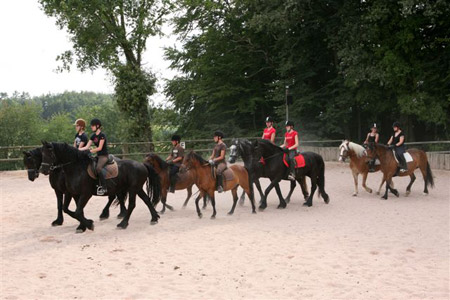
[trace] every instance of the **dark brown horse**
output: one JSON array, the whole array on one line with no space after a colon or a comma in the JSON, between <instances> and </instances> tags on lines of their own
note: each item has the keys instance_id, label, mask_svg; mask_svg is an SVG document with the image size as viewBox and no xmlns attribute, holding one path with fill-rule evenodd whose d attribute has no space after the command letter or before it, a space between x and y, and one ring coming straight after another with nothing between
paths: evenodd
<instances>
[{"instance_id":1,"label":"dark brown horse","mask_svg":"<svg viewBox=\"0 0 450 300\"><path fill-rule=\"evenodd\" d=\"M195 172L195 183L200 190L200 194L195 201L198 215L201 219L202 215L198 203L200 199L203 195L209 195L213 209L212 219L214 219L216 215L215 202L216 178L215 178L211 169L211 165L199 155L191 150L184 158L182 167L182 171L191 170ZM252 212L256 214L253 191L247 170L242 166L238 165L234 165L228 168L233 174L233 179L224 181L223 187L225 191L231 190L233 197L233 204L231 209L228 214L233 214L235 209L238 198L237 191L238 186L241 186L245 191L251 202L252 208Z\"/></svg>"},{"instance_id":2,"label":"dark brown horse","mask_svg":"<svg viewBox=\"0 0 450 300\"><path fill-rule=\"evenodd\" d=\"M368 160L367 154L365 148L362 146L345 139L339 147L339 161L343 162L348 158L350 158L350 162L349 166L352 171L352 173L354 180L354 191L353 196L358 196L358 177L360 173L362 176L362 186L367 192L372 193L372 189L366 186L366 182L369 171ZM384 183L384 179L383 179L378 189L377 194L379 195L382 187ZM380 171L380 165L375 165L375 172ZM393 182L392 185L393 188Z\"/></svg>"},{"instance_id":3,"label":"dark brown horse","mask_svg":"<svg viewBox=\"0 0 450 300\"><path fill-rule=\"evenodd\" d=\"M169 205L166 202L168 191L170 185L169 170L169 164L157 155L155 154L147 154L145 160L144 158L144 163L150 164L159 176L161 184L161 201L163 204L163 208L161 213L164 213L166 207L172 211L174 209ZM187 204L192 195L192 187L195 183L195 175L193 171L190 170L186 172L178 172L177 176L178 176L175 188L175 190L182 190L187 189L187 197L182 207L186 207ZM204 209L206 206L206 198L204 198ZM155 208L159 201L156 199L157 203L153 202Z\"/></svg>"},{"instance_id":4,"label":"dark brown horse","mask_svg":"<svg viewBox=\"0 0 450 300\"><path fill-rule=\"evenodd\" d=\"M428 195L428 183L434 188L434 181L430 166L425 151L413 148L406 151L412 156L413 161L406 164L408 168L406 172L400 173L398 170L398 164L394 156L393 151L384 145L371 143L367 147L367 153L370 158L378 158L381 164L380 166L383 174L383 178L386 182L386 192L382 198L387 199L389 190L398 197L399 195L398 191L391 186L393 176L410 176L411 180L406 189L406 195L409 195L412 185L417 177L413 173L418 167L422 174L424 181L424 194Z\"/></svg>"}]
</instances>

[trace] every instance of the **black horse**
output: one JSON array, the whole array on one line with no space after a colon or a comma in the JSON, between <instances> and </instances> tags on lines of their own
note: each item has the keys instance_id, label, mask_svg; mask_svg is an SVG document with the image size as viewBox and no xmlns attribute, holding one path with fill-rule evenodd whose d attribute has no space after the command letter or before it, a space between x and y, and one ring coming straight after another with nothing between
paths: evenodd
<instances>
[{"instance_id":1,"label":"black horse","mask_svg":"<svg viewBox=\"0 0 450 300\"><path fill-rule=\"evenodd\" d=\"M261 202L266 200L259 181L259 178L271 178L270 174L267 172L268 170L263 163L260 162L261 157L258 157L255 153L255 145L245 139L233 139L232 144L230 147L229 162L234 163L240 155L245 166L249 172L253 182L256 186L260 194ZM291 196L296 186L296 181L291 181L290 191L285 199L283 198L279 184L277 182L274 186L280 201L279 208L284 208L290 201ZM301 181L301 187L305 200L309 197L304 177ZM244 201L244 192L240 201ZM288 181L287 174L283 179Z\"/></svg>"},{"instance_id":2,"label":"black horse","mask_svg":"<svg viewBox=\"0 0 450 300\"><path fill-rule=\"evenodd\" d=\"M65 175L65 179L67 190L77 201L77 207L73 216L81 223L76 232L83 232L87 229L94 230L93 221L84 217L84 207L92 196L96 194L96 186L99 182L88 175L87 168L92 161L88 152L82 152L75 148L65 143L51 143L43 142L42 159L41 170L44 174L48 174L52 166L61 165ZM136 204L136 193L144 202L150 211L152 217L151 224L157 224L159 216L151 203L152 198L160 198L160 188L158 176L151 166L134 161L128 160L121 160L117 162L119 170L119 175L115 178L107 180L108 195L122 195L128 192L129 198L129 205L126 216L117 226L124 229L128 226L129 219ZM147 179L147 195L143 190L143 186Z\"/></svg>"},{"instance_id":3,"label":"black horse","mask_svg":"<svg viewBox=\"0 0 450 300\"><path fill-rule=\"evenodd\" d=\"M265 192L265 196L259 208L264 209L267 207L266 198L272 188L288 175L289 169L283 162L283 156L284 152L282 148L277 146L266 140L257 140L255 150L256 155L263 157L266 164L266 170L267 174L270 174L271 183L267 188ZM302 177L307 176L311 178L311 192L307 200L303 205L312 206L312 201L313 197L318 185L319 189L319 193L323 198L325 203L329 204L329 197L326 193L324 188L325 186L325 165L322 157L318 154L311 152L301 152L305 159L305 167L295 169L295 179L301 184Z\"/></svg>"},{"instance_id":4,"label":"black horse","mask_svg":"<svg viewBox=\"0 0 450 300\"><path fill-rule=\"evenodd\" d=\"M65 183L64 173L61 167L53 167L49 175L49 181L51 186L54 190L57 198L57 209L58 211L56 220L52 221L52 226L58 226L62 225L64 220L63 211L70 215L74 213L68 209L72 198L72 196L67 190ZM24 164L28 172L28 179L33 182L39 175L39 171L42 161L42 147L40 148L36 148L32 150L23 152L24 156ZM103 220L109 218L109 209L115 198L112 194L109 198L108 202L100 215L100 219ZM126 195L121 197L118 197L120 206L120 212L117 217L122 218L126 215L126 208L124 204Z\"/></svg>"}]
</instances>

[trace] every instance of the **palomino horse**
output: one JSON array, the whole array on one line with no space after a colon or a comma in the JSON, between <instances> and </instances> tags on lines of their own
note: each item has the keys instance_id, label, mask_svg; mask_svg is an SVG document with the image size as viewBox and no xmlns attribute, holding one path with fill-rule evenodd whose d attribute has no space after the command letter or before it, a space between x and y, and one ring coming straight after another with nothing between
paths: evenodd
<instances>
[{"instance_id":1,"label":"palomino horse","mask_svg":"<svg viewBox=\"0 0 450 300\"><path fill-rule=\"evenodd\" d=\"M171 206L166 203L168 191L170 185L169 170L169 164L157 155L155 154L147 154L143 162L151 165L159 176L161 181L161 201L163 204L163 208L161 213L164 213L166 207L171 210L173 210ZM195 174L191 171L186 172L178 172L177 176L178 176L175 187L175 190L182 190L187 189L188 194L186 199L183 205L183 209L186 206L192 195L192 187L195 182ZM156 202L152 202L155 208L159 201L156 198ZM207 207L206 206L206 197L204 197L204 204L203 208Z\"/></svg>"},{"instance_id":2,"label":"palomino horse","mask_svg":"<svg viewBox=\"0 0 450 300\"><path fill-rule=\"evenodd\" d=\"M355 143L351 142L345 139L339 147L339 161L345 162L346 158L350 158L350 164L349 166L352 171L352 173L354 180L355 190L352 196L357 196L358 192L358 177L360 173L362 176L362 186L367 192L372 193L372 189L366 186L366 182L369 170L367 153L364 147ZM379 195L382 187L385 181L383 179L379 187L377 194ZM380 170L380 166L376 164L375 169L376 172Z\"/></svg>"},{"instance_id":3,"label":"palomino horse","mask_svg":"<svg viewBox=\"0 0 450 300\"><path fill-rule=\"evenodd\" d=\"M200 190L200 194L195 201L198 215L201 219L202 215L198 203L201 197L207 194L210 198L213 209L212 219L214 219L216 215L215 201L216 179L211 169L211 165L199 155L191 150L184 158L182 168L182 172L191 170L195 172L195 183ZM233 197L233 204L231 209L228 214L232 215L234 212L238 198L237 191L238 186L241 186L245 191L251 201L252 209L252 213L256 213L256 210L254 200L253 191L249 175L245 167L238 165L233 165L224 172L232 171L232 179L227 179L227 174L224 173L223 187L225 191L231 190Z\"/></svg>"},{"instance_id":4,"label":"palomino horse","mask_svg":"<svg viewBox=\"0 0 450 300\"><path fill-rule=\"evenodd\" d=\"M93 221L84 217L84 208L92 196L96 194L96 187L98 180L91 178L88 172L88 168L92 161L88 153L79 150L65 143L51 143L43 142L41 171L47 175L55 165L61 165L65 175L65 181L68 192L76 199L77 208L73 216L81 223L76 232L83 232L87 229L93 230L94 226ZM132 160L121 160L117 161L118 169L118 176L114 178L106 180L108 192L107 195L123 195L128 193L129 197L129 204L126 215L123 219L117 226L124 229L127 227L131 214L135 207L136 194L145 202L151 214L151 224L157 224L159 216L151 202L152 198L160 198L160 185L158 176L152 167ZM147 195L143 190L143 186L147 180Z\"/></svg>"},{"instance_id":5,"label":"palomino horse","mask_svg":"<svg viewBox=\"0 0 450 300\"><path fill-rule=\"evenodd\" d=\"M51 186L54 190L57 198L57 211L58 209L57 219L52 222L52 226L58 226L62 225L64 220L63 211L72 217L74 213L68 209L72 198L72 196L67 190L64 173L61 167L55 166L51 171L49 175L49 181ZM28 173L28 179L33 182L39 175L39 168L41 167L42 159L42 148L43 147L24 152L24 165L26 166ZM115 198L115 195L110 195L108 202L101 213L100 218L102 220L109 218L109 209ZM117 218L123 218L126 213L126 208L124 204L126 196L126 194L118 196L120 207L120 212Z\"/></svg>"},{"instance_id":6,"label":"palomino horse","mask_svg":"<svg viewBox=\"0 0 450 300\"><path fill-rule=\"evenodd\" d=\"M406 196L410 194L411 187L416 178L414 171L419 168L423 177L425 186L424 189L424 194L428 195L428 183L434 188L434 182L433 177L426 153L424 151L414 148L406 150L411 156L414 161L407 163L407 172L399 173L397 163L392 150L390 150L387 146L379 144L370 143L367 147L368 148L367 153L370 158L379 158L381 170L383 174L383 178L386 182L386 192L382 198L386 200L388 199L388 192L389 190L398 197L399 195L398 191L391 186L392 178L394 176L410 176L411 180L406 189Z\"/></svg>"}]
</instances>

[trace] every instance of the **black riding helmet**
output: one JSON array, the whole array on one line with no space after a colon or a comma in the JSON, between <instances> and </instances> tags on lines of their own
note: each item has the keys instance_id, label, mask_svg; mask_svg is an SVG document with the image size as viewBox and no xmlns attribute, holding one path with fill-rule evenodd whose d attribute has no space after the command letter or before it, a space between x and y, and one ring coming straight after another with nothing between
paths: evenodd
<instances>
[{"instance_id":1,"label":"black riding helmet","mask_svg":"<svg viewBox=\"0 0 450 300\"><path fill-rule=\"evenodd\" d=\"M396 121L395 121L392 126L392 127L396 127L401 128L401 126L400 122Z\"/></svg>"},{"instance_id":2,"label":"black riding helmet","mask_svg":"<svg viewBox=\"0 0 450 300\"><path fill-rule=\"evenodd\" d=\"M374 129L372 128L378 129L377 124L376 123L372 123L370 127L370 129Z\"/></svg>"},{"instance_id":3,"label":"black riding helmet","mask_svg":"<svg viewBox=\"0 0 450 300\"><path fill-rule=\"evenodd\" d=\"M292 121L286 121L285 124L285 126L290 126L294 127L294 122Z\"/></svg>"},{"instance_id":4,"label":"black riding helmet","mask_svg":"<svg viewBox=\"0 0 450 300\"><path fill-rule=\"evenodd\" d=\"M96 118L95 118L91 120L90 123L91 126L99 126L101 127L102 125L100 120Z\"/></svg>"},{"instance_id":5,"label":"black riding helmet","mask_svg":"<svg viewBox=\"0 0 450 300\"><path fill-rule=\"evenodd\" d=\"M175 141L180 142L181 141L181 137L180 136L175 134L175 135L172 136L171 141Z\"/></svg>"},{"instance_id":6,"label":"black riding helmet","mask_svg":"<svg viewBox=\"0 0 450 300\"><path fill-rule=\"evenodd\" d=\"M224 136L224 133L222 131L218 130L214 132L214 137L217 137L215 136L222 138L223 140Z\"/></svg>"},{"instance_id":7,"label":"black riding helmet","mask_svg":"<svg viewBox=\"0 0 450 300\"><path fill-rule=\"evenodd\" d=\"M274 121L272 117L271 116L267 116L269 117L266 117L265 122L272 122L273 124Z\"/></svg>"}]
</instances>

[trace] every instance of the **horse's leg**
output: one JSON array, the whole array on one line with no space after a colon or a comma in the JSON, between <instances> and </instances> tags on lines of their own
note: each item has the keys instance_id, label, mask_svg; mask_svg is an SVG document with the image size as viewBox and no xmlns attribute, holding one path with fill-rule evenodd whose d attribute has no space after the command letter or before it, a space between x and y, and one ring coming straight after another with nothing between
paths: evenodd
<instances>
[{"instance_id":1,"label":"horse's leg","mask_svg":"<svg viewBox=\"0 0 450 300\"><path fill-rule=\"evenodd\" d=\"M202 209L206 209L207 207L208 197L209 197L207 193L205 193L203 197L203 204Z\"/></svg>"},{"instance_id":2,"label":"horse's leg","mask_svg":"<svg viewBox=\"0 0 450 300\"><path fill-rule=\"evenodd\" d=\"M163 214L164 214L166 209L166 203L167 193L166 195L162 195L161 200L163 207L161 211L158 213Z\"/></svg>"},{"instance_id":3,"label":"horse's leg","mask_svg":"<svg viewBox=\"0 0 450 300\"><path fill-rule=\"evenodd\" d=\"M157 224L160 217L158 214L158 213L152 204L146 193L142 190L142 189L138 191L137 194L143 201L145 203L149 210L151 215L151 219L150 224L153 225Z\"/></svg>"},{"instance_id":4,"label":"horse's leg","mask_svg":"<svg viewBox=\"0 0 450 300\"><path fill-rule=\"evenodd\" d=\"M195 202L197 213L199 218L202 218L202 214L200 209L199 204L200 199L202 196L202 193L201 193L196 197ZM205 195L203 196L204 198L205 196Z\"/></svg>"},{"instance_id":5,"label":"horse's leg","mask_svg":"<svg viewBox=\"0 0 450 300\"><path fill-rule=\"evenodd\" d=\"M359 174L353 170L352 169L352 173L354 181L354 191L353 196L357 196L358 194L358 176Z\"/></svg>"},{"instance_id":6,"label":"horse's leg","mask_svg":"<svg viewBox=\"0 0 450 300\"><path fill-rule=\"evenodd\" d=\"M274 187L275 187L276 192L279 198L279 202L280 202L277 208L279 209L284 208L286 208L287 205L286 202L283 197L281 191L279 184L278 182Z\"/></svg>"},{"instance_id":7,"label":"horse's leg","mask_svg":"<svg viewBox=\"0 0 450 300\"><path fill-rule=\"evenodd\" d=\"M399 192L393 187L392 176L389 182L389 190L397 197L399 197Z\"/></svg>"},{"instance_id":8,"label":"horse's leg","mask_svg":"<svg viewBox=\"0 0 450 300\"><path fill-rule=\"evenodd\" d=\"M112 203L115 199L115 196L113 195L109 195L108 197L108 201L102 212L100 216L99 215L100 220L104 220L109 218L109 209Z\"/></svg>"},{"instance_id":9,"label":"horse's leg","mask_svg":"<svg viewBox=\"0 0 450 300\"><path fill-rule=\"evenodd\" d=\"M236 187L231 190L233 199L233 204L231 209L228 213L228 215L232 215L234 212L237 202L238 198L237 191L237 187Z\"/></svg>"},{"instance_id":10,"label":"horse's leg","mask_svg":"<svg viewBox=\"0 0 450 300\"><path fill-rule=\"evenodd\" d=\"M285 197L285 202L290 204L291 196L296 186L296 181L290 181L290 189L288 194L286 198ZM305 198L305 191L303 190L303 186L301 185L302 192ZM307 190L306 192L306 197L308 197Z\"/></svg>"},{"instance_id":11,"label":"horse's leg","mask_svg":"<svg viewBox=\"0 0 450 300\"><path fill-rule=\"evenodd\" d=\"M264 193L263 192L260 184L259 179L255 179L254 183L257 188L260 195L260 203L264 197Z\"/></svg>"},{"instance_id":12,"label":"horse's leg","mask_svg":"<svg viewBox=\"0 0 450 300\"><path fill-rule=\"evenodd\" d=\"M362 172L362 185L365 190L370 193L372 193L372 189L368 187L367 188L366 181L368 176L368 172L364 172L363 174Z\"/></svg>"},{"instance_id":13,"label":"horse's leg","mask_svg":"<svg viewBox=\"0 0 450 300\"><path fill-rule=\"evenodd\" d=\"M274 186L278 183L279 183L280 179L275 179L277 180L272 181L266 189L264 194L264 198L260 200L262 201L261 202L259 208L260 210L264 210L267 206L267 197L270 192Z\"/></svg>"},{"instance_id":14,"label":"horse's leg","mask_svg":"<svg viewBox=\"0 0 450 300\"><path fill-rule=\"evenodd\" d=\"M214 189L212 192L212 195L208 195L210 196L211 204L213 209L213 213L211 217L211 219L215 219L216 215L215 200Z\"/></svg>"},{"instance_id":15,"label":"horse's leg","mask_svg":"<svg viewBox=\"0 0 450 300\"><path fill-rule=\"evenodd\" d=\"M86 219L84 215L84 208L91 197L91 195L87 196L88 195L80 195L80 196L77 202L77 207L74 215L76 219L80 221L80 224L76 230L77 234L83 232L87 229L94 230L94 224L93 220L89 219Z\"/></svg>"},{"instance_id":16,"label":"horse's leg","mask_svg":"<svg viewBox=\"0 0 450 300\"><path fill-rule=\"evenodd\" d=\"M415 180L416 180L416 177L413 172L410 176L410 182L407 187L406 189L406 193L405 196L408 196L409 195L411 191L411 187Z\"/></svg>"},{"instance_id":17,"label":"horse's leg","mask_svg":"<svg viewBox=\"0 0 450 300\"><path fill-rule=\"evenodd\" d=\"M53 221L51 225L54 226L58 226L62 225L64 220L63 213L63 203L64 193L60 192L61 191L54 190L57 198L57 218Z\"/></svg>"},{"instance_id":18,"label":"horse's leg","mask_svg":"<svg viewBox=\"0 0 450 300\"><path fill-rule=\"evenodd\" d=\"M191 196L192 196L192 185L188 187L187 188L187 193L188 191L187 197L182 207L185 208L187 205L189 201Z\"/></svg>"},{"instance_id":19,"label":"horse's leg","mask_svg":"<svg viewBox=\"0 0 450 300\"><path fill-rule=\"evenodd\" d=\"M428 174L428 171L429 169L431 173L431 169L427 168L428 162L427 162L425 166L422 166L421 164L420 169L421 173L424 180L424 192L423 190L424 195L428 195L428 185L427 176L433 176L430 174Z\"/></svg>"},{"instance_id":20,"label":"horse's leg","mask_svg":"<svg viewBox=\"0 0 450 300\"><path fill-rule=\"evenodd\" d=\"M311 179L311 192L309 196L307 201L302 205L305 206L311 207L313 204L313 196L316 190L317 186L317 176L312 176Z\"/></svg>"},{"instance_id":21,"label":"horse's leg","mask_svg":"<svg viewBox=\"0 0 450 300\"><path fill-rule=\"evenodd\" d=\"M73 218L78 220L76 216L74 211L69 210L70 203L72 198L70 194L66 193L64 196L63 211L67 214ZM78 203L78 196L74 196L75 202Z\"/></svg>"},{"instance_id":22,"label":"horse's leg","mask_svg":"<svg viewBox=\"0 0 450 300\"><path fill-rule=\"evenodd\" d=\"M129 223L130 216L136 205L136 193L134 192L129 191L128 201L129 203L126 216L122 219L122 221L116 226L119 228L126 229Z\"/></svg>"},{"instance_id":23,"label":"horse's leg","mask_svg":"<svg viewBox=\"0 0 450 300\"><path fill-rule=\"evenodd\" d=\"M120 209L120 213L117 216L118 219L120 219L124 218L127 212L126 205L125 207L125 202L127 194L128 193L124 193L122 194L118 194L117 197L119 200Z\"/></svg>"},{"instance_id":24,"label":"horse's leg","mask_svg":"<svg viewBox=\"0 0 450 300\"><path fill-rule=\"evenodd\" d=\"M308 189L306 183L306 176L302 176L300 183L301 188L304 198L304 200L307 200L309 196L308 191ZM295 187L295 181L291 181L291 189L290 193L292 194L293 191Z\"/></svg>"},{"instance_id":25,"label":"horse's leg","mask_svg":"<svg viewBox=\"0 0 450 300\"><path fill-rule=\"evenodd\" d=\"M243 190L241 195L239 199L239 205L242 206L244 205L245 199L245 190Z\"/></svg>"}]
</instances>

